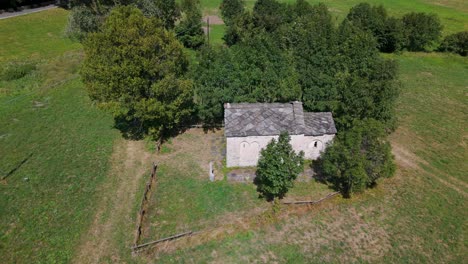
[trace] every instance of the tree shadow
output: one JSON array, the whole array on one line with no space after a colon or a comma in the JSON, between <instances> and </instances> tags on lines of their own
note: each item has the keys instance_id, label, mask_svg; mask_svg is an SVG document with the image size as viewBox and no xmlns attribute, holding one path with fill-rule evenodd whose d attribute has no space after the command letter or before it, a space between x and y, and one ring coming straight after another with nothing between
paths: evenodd
<instances>
[{"instance_id":1,"label":"tree shadow","mask_svg":"<svg viewBox=\"0 0 468 264\"><path fill-rule=\"evenodd\" d=\"M314 172L314 180L320 183L327 185L328 188L337 192L340 192L344 198L350 198L350 195L345 192L344 193L342 189L339 185L339 183L333 181L326 176L323 170L323 161L320 157L316 160L313 160L311 164L310 163L311 168Z\"/></svg>"},{"instance_id":2,"label":"tree shadow","mask_svg":"<svg viewBox=\"0 0 468 264\"><path fill-rule=\"evenodd\" d=\"M33 155L33 153L31 153L19 163L11 170L2 177L1 179L4 180L9 177L13 174L27 162Z\"/></svg>"}]
</instances>

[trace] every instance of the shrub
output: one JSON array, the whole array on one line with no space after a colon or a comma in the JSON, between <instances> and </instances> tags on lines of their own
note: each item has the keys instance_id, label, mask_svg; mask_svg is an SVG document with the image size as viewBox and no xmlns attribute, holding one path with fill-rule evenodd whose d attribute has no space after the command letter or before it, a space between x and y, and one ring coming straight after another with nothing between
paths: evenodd
<instances>
[{"instance_id":1,"label":"shrub","mask_svg":"<svg viewBox=\"0 0 468 264\"><path fill-rule=\"evenodd\" d=\"M380 51L390 53L402 50L406 46L408 41L407 30L406 30L402 20L397 18L389 17L386 21L382 37L380 41L379 46Z\"/></svg>"},{"instance_id":2,"label":"shrub","mask_svg":"<svg viewBox=\"0 0 468 264\"><path fill-rule=\"evenodd\" d=\"M73 8L72 9L68 18L68 22L66 30L66 35L72 39L76 39L82 42L88 34L97 31L102 23L104 19L104 15L99 14L94 12L91 8L84 6L78 6Z\"/></svg>"},{"instance_id":3,"label":"shrub","mask_svg":"<svg viewBox=\"0 0 468 264\"><path fill-rule=\"evenodd\" d=\"M464 32L460 32L450 35L446 36L442 42L438 50L440 51L456 53L462 56L467 56L468 54L468 31L462 31Z\"/></svg>"},{"instance_id":4,"label":"shrub","mask_svg":"<svg viewBox=\"0 0 468 264\"><path fill-rule=\"evenodd\" d=\"M283 198L290 188L293 187L294 181L303 170L304 162L304 154L302 151L297 155L290 144L290 136L285 132L280 134L278 141L274 139L268 144L266 148L261 150L260 156L258 162L255 181L259 193L268 200L272 200L276 198Z\"/></svg>"},{"instance_id":5,"label":"shrub","mask_svg":"<svg viewBox=\"0 0 468 264\"><path fill-rule=\"evenodd\" d=\"M396 172L390 145L386 139L387 135L384 128L380 122L371 119L360 121L355 121L354 126L349 130L343 132L336 137L332 145L327 147L325 153L322 155L321 168L325 178L329 182L346 197L350 197L352 193L361 192L366 188L375 185L379 178L386 178L391 176Z\"/></svg>"},{"instance_id":6,"label":"shrub","mask_svg":"<svg viewBox=\"0 0 468 264\"><path fill-rule=\"evenodd\" d=\"M423 51L432 47L439 39L441 35L442 26L439 19L437 15L433 14L420 13L416 13L412 12L412 13L407 14L402 18L404 25L408 32L408 41L407 46L408 50L413 51Z\"/></svg>"}]
</instances>

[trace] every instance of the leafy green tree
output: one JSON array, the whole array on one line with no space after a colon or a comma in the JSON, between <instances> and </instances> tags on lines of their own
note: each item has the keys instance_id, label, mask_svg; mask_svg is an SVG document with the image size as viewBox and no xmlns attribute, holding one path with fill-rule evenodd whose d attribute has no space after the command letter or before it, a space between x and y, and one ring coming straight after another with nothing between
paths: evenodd
<instances>
[{"instance_id":1,"label":"leafy green tree","mask_svg":"<svg viewBox=\"0 0 468 264\"><path fill-rule=\"evenodd\" d=\"M244 1L242 0L223 0L220 6L221 14L225 24L227 25L231 24L233 20L245 12L244 7Z\"/></svg>"},{"instance_id":2,"label":"leafy green tree","mask_svg":"<svg viewBox=\"0 0 468 264\"><path fill-rule=\"evenodd\" d=\"M386 28L387 12L383 6L372 6L367 3L361 3L351 8L346 18L346 20L350 22L355 26L359 27L360 29L371 32L375 37L379 46L385 41L385 35L384 33Z\"/></svg>"},{"instance_id":3,"label":"leafy green tree","mask_svg":"<svg viewBox=\"0 0 468 264\"><path fill-rule=\"evenodd\" d=\"M440 51L456 53L462 56L467 56L468 54L468 31L462 31L464 32L460 32L446 36L442 42L438 50Z\"/></svg>"},{"instance_id":4,"label":"leafy green tree","mask_svg":"<svg viewBox=\"0 0 468 264\"><path fill-rule=\"evenodd\" d=\"M379 46L380 51L389 53L396 52L402 50L406 46L408 41L407 30L406 30L402 20L397 18L389 17L386 21L382 37L380 41Z\"/></svg>"},{"instance_id":5,"label":"leafy green tree","mask_svg":"<svg viewBox=\"0 0 468 264\"><path fill-rule=\"evenodd\" d=\"M253 10L253 16L254 22L256 27L261 28L267 31L267 32L271 32L278 28L279 26L288 21L288 18L290 18L288 11L289 11L287 5L280 3L276 0L256 0Z\"/></svg>"},{"instance_id":6,"label":"leafy green tree","mask_svg":"<svg viewBox=\"0 0 468 264\"><path fill-rule=\"evenodd\" d=\"M283 198L290 188L293 187L294 181L303 170L304 162L304 154L302 151L297 155L290 144L290 137L287 132L285 132L280 134L277 142L274 138L267 146L267 147L261 150L257 166L255 182L257 186L257 191L268 200L272 200L276 198Z\"/></svg>"},{"instance_id":7,"label":"leafy green tree","mask_svg":"<svg viewBox=\"0 0 468 264\"><path fill-rule=\"evenodd\" d=\"M174 28L175 22L180 16L180 11L178 6L175 0L127 0L127 5L133 4L141 10L145 16L157 18L162 21L166 29L170 29Z\"/></svg>"},{"instance_id":8,"label":"leafy green tree","mask_svg":"<svg viewBox=\"0 0 468 264\"><path fill-rule=\"evenodd\" d=\"M394 106L399 93L399 86L397 80L397 65L394 61L382 58L376 48L375 40L369 32L362 30L346 21L344 21L341 25L338 31L338 44L337 59L339 63L336 67L340 70L335 74L339 105L334 112L339 129L348 129L352 124L355 119L361 119L372 118L380 121L388 128L395 128L395 121Z\"/></svg>"},{"instance_id":9,"label":"leafy green tree","mask_svg":"<svg viewBox=\"0 0 468 264\"><path fill-rule=\"evenodd\" d=\"M225 41L226 45L231 46L244 40L256 35L259 30L255 26L252 15L248 11L240 14L234 18L228 23L226 29L225 34L222 39Z\"/></svg>"},{"instance_id":10,"label":"leafy green tree","mask_svg":"<svg viewBox=\"0 0 468 264\"><path fill-rule=\"evenodd\" d=\"M203 44L205 40L205 36L202 27L202 15L199 0L183 0L182 5L183 16L181 22L176 26L175 31L178 38L184 45L185 47L192 48L198 48Z\"/></svg>"},{"instance_id":11,"label":"leafy green tree","mask_svg":"<svg viewBox=\"0 0 468 264\"><path fill-rule=\"evenodd\" d=\"M354 125L350 130L340 133L335 139L332 145L327 147L321 159L321 168L323 175L327 181L334 185L336 189L342 192L345 197L350 197L352 193L362 192L366 188L375 185L378 179L390 177L395 173L395 166L390 145L386 139L386 133L384 128L380 122L372 119L368 119L363 121L356 121Z\"/></svg>"},{"instance_id":12,"label":"leafy green tree","mask_svg":"<svg viewBox=\"0 0 468 264\"><path fill-rule=\"evenodd\" d=\"M330 111L335 109L337 104L337 95L335 75L337 70L337 47L336 32L331 15L325 5L320 4L312 7L310 11L305 15L298 17L293 23L287 24L281 27L275 32L277 40L281 40L280 45L293 54L295 63L294 63L296 70L299 75L299 80L302 90L302 100L306 109L310 111Z\"/></svg>"},{"instance_id":13,"label":"leafy green tree","mask_svg":"<svg viewBox=\"0 0 468 264\"><path fill-rule=\"evenodd\" d=\"M160 20L145 18L139 9L132 7L118 7L112 10L99 32L92 33L83 44L86 55L81 73L90 97L101 107L111 112L116 120L116 126L121 129L125 136L138 137L149 135L155 139L167 136L171 132L175 130L191 116L192 110L192 82L184 78L188 63L181 44L177 41L173 34L165 30Z\"/></svg>"},{"instance_id":14,"label":"leafy green tree","mask_svg":"<svg viewBox=\"0 0 468 264\"><path fill-rule=\"evenodd\" d=\"M286 102L301 99L301 89L298 83L298 76L294 68L294 63L292 57L282 51L267 34L260 34L246 41L235 45L230 48L206 49L202 52L199 62L192 75L196 84L195 95L195 102L197 103L200 117L205 123L216 123L223 119L223 104L227 102Z\"/></svg>"},{"instance_id":15,"label":"leafy green tree","mask_svg":"<svg viewBox=\"0 0 468 264\"><path fill-rule=\"evenodd\" d=\"M437 15L433 14L419 13L413 13L406 14L402 19L406 29L408 30L408 42L407 46L408 50L413 51L423 51L433 46L439 39L441 35L442 26L439 19Z\"/></svg>"}]
</instances>

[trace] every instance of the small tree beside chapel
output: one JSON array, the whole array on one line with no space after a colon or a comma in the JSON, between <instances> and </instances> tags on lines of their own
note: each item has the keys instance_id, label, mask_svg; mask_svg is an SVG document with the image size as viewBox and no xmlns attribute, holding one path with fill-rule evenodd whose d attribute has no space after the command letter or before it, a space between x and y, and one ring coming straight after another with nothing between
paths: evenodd
<instances>
[{"instance_id":1,"label":"small tree beside chapel","mask_svg":"<svg viewBox=\"0 0 468 264\"><path fill-rule=\"evenodd\" d=\"M260 156L258 161L255 182L259 193L268 200L273 200L276 198L283 198L290 188L293 187L294 181L303 170L304 162L304 154L302 151L297 155L290 144L290 137L287 132L283 132L279 137L278 142L274 139L268 144L266 148L261 150Z\"/></svg>"}]
</instances>

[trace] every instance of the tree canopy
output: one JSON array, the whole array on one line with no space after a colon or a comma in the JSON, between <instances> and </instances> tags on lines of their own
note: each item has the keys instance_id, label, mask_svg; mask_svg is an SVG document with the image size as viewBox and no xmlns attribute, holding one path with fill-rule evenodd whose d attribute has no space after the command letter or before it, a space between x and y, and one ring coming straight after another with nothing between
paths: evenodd
<instances>
[{"instance_id":1,"label":"tree canopy","mask_svg":"<svg viewBox=\"0 0 468 264\"><path fill-rule=\"evenodd\" d=\"M439 19L436 14L417 13L411 12L413 13L406 14L402 19L405 27L408 31L408 43L407 48L411 51L423 51L432 46L438 41L441 36L442 26Z\"/></svg>"},{"instance_id":2,"label":"tree canopy","mask_svg":"<svg viewBox=\"0 0 468 264\"><path fill-rule=\"evenodd\" d=\"M381 123L372 119L360 121L356 121L353 127L349 130L339 134L332 145L327 147L326 151L322 156L322 172L327 180L333 184L336 189L341 191L345 196L349 197L352 193L361 192L367 187L374 185L379 178L384 178L392 176L395 170L395 166L390 145L386 139L386 133Z\"/></svg>"},{"instance_id":3,"label":"tree canopy","mask_svg":"<svg viewBox=\"0 0 468 264\"><path fill-rule=\"evenodd\" d=\"M182 45L177 40L173 34L167 31L159 20L146 18L140 10L134 7L116 7L110 14L99 31L90 35L84 43L84 48L86 55L82 71L82 77L91 99L97 102L99 106L108 110L113 114L117 125L127 136L136 137L147 135L158 138L175 129L189 117L192 111L192 81L184 78L188 64Z\"/></svg>"}]
</instances>

